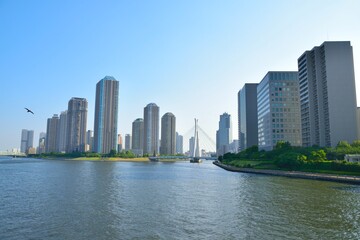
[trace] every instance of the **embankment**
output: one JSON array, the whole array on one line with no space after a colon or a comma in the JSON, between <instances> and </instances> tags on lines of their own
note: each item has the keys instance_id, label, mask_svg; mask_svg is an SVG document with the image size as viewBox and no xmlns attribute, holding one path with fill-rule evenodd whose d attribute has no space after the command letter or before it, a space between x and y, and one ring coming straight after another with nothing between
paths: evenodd
<instances>
[{"instance_id":1,"label":"embankment","mask_svg":"<svg viewBox=\"0 0 360 240\"><path fill-rule=\"evenodd\" d=\"M274 170L260 169L244 168L240 168L223 164L222 163L218 161L214 161L213 164L226 170L235 172L239 172L259 174L288 177L293 178L297 178L317 180L328 181L338 182L352 184L360 185L360 177L354 176L338 175L332 174L312 173L308 172L290 171Z\"/></svg>"}]
</instances>

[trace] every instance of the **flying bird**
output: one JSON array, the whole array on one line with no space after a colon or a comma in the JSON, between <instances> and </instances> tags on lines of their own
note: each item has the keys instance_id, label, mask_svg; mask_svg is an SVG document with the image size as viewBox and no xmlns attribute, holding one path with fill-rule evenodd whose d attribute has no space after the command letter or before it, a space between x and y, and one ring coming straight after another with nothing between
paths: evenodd
<instances>
[{"instance_id":1,"label":"flying bird","mask_svg":"<svg viewBox=\"0 0 360 240\"><path fill-rule=\"evenodd\" d=\"M34 114L34 112L27 108L24 109L28 110L26 111L31 113Z\"/></svg>"}]
</instances>

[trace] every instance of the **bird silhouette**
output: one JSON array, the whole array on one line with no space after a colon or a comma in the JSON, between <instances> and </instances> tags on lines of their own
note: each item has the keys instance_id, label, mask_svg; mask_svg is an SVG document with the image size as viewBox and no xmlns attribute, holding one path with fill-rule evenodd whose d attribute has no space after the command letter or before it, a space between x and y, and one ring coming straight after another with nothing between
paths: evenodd
<instances>
[{"instance_id":1,"label":"bird silhouette","mask_svg":"<svg viewBox=\"0 0 360 240\"><path fill-rule=\"evenodd\" d=\"M31 113L34 114L34 112L27 108L24 109L28 110L26 111Z\"/></svg>"}]
</instances>

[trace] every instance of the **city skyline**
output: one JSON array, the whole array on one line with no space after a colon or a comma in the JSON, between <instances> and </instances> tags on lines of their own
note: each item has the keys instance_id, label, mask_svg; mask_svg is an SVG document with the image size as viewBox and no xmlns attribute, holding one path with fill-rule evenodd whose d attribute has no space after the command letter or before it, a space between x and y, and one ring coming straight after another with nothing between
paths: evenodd
<instances>
[{"instance_id":1,"label":"city skyline","mask_svg":"<svg viewBox=\"0 0 360 240\"><path fill-rule=\"evenodd\" d=\"M356 1L312 1L276 2L257 1L253 3L203 1L195 2L155 2L139 4L129 3L98 4L90 3L85 7L79 3L22 3L5 1L0 4L0 33L7 38L0 39L0 76L3 90L0 105L4 113L0 121L1 133L0 150L20 149L21 129L33 129L35 136L46 131L46 119L65 110L68 99L78 96L88 99L88 131L94 126L95 97L94 93L96 82L106 75L114 76L119 82L119 97L118 132L124 136L131 133L132 120L142 117L142 107L151 101L161 106L161 115L172 111L177 118L177 131L184 135L193 125L193 117L200 119L202 128L215 140L218 115L226 111L233 116L233 123L237 123L237 93L246 82L257 83L269 70L296 71L298 57L305 51L326 41L350 41L354 51L355 81L360 76L360 31L356 25L360 20L360 3ZM107 13L108 19L92 19L98 13ZM310 16L316 16L316 21L303 17L304 11ZM35 114L27 114L23 107L31 108ZM237 131L237 125L233 124L233 136ZM195 92L194 97L190 97L189 91ZM359 82L356 86L359 94ZM357 95L357 106L360 100Z\"/></svg>"}]
</instances>

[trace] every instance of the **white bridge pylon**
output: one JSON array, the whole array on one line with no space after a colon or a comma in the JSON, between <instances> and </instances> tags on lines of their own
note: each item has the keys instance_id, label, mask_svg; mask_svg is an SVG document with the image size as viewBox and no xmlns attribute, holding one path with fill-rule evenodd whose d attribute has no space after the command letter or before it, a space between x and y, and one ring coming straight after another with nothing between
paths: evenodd
<instances>
[{"instance_id":1,"label":"white bridge pylon","mask_svg":"<svg viewBox=\"0 0 360 240\"><path fill-rule=\"evenodd\" d=\"M198 123L198 119L195 118L195 125L190 130L189 129L185 135L184 133L184 146L190 146L189 147L189 155L192 157L200 157L200 151L203 149L207 151L208 152L216 152L216 145L215 141L210 138L208 134L200 127ZM188 145L188 144L190 140L190 144Z\"/></svg>"}]
</instances>

